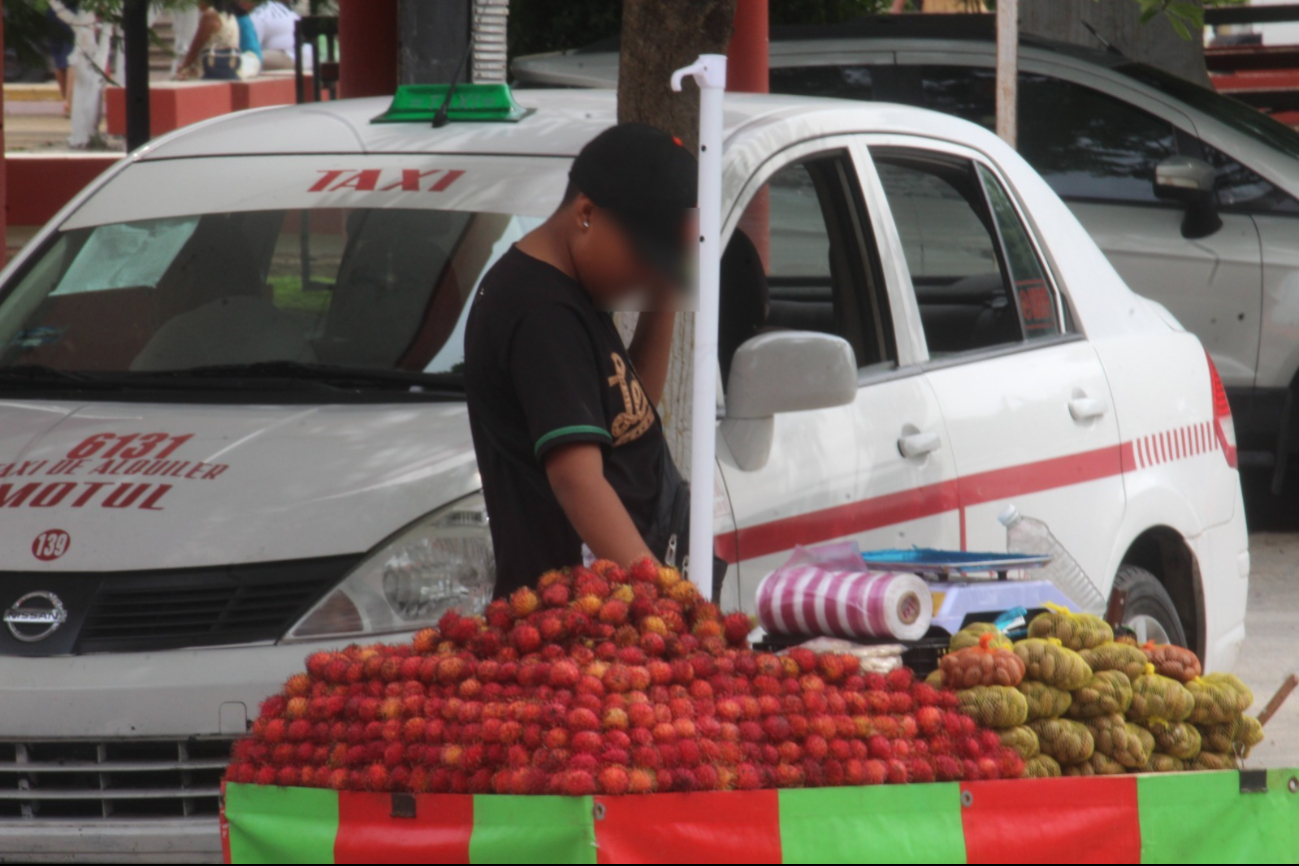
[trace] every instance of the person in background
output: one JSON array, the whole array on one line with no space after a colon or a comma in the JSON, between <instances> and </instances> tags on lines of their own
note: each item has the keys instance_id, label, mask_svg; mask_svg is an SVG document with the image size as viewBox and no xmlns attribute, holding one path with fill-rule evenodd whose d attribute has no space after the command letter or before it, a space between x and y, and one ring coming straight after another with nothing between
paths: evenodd
<instances>
[{"instance_id":1,"label":"person in background","mask_svg":"<svg viewBox=\"0 0 1299 866\"><path fill-rule=\"evenodd\" d=\"M240 42L240 52L246 55L251 54L257 58L258 71L264 67L263 49L258 32L247 10L241 2L233 3L230 10L234 17L239 28Z\"/></svg>"},{"instance_id":2,"label":"person in background","mask_svg":"<svg viewBox=\"0 0 1299 866\"><path fill-rule=\"evenodd\" d=\"M295 68L296 51L295 28L300 15L278 0L240 0L241 7L247 11L261 42L264 70L290 70ZM310 48L304 46L304 55ZM310 58L304 56L304 61Z\"/></svg>"},{"instance_id":3,"label":"person in background","mask_svg":"<svg viewBox=\"0 0 1299 866\"><path fill-rule=\"evenodd\" d=\"M890 11L895 14L912 11L910 7L919 7L918 11L926 13L980 13L989 11L982 0L894 0Z\"/></svg>"},{"instance_id":4,"label":"person in background","mask_svg":"<svg viewBox=\"0 0 1299 866\"><path fill-rule=\"evenodd\" d=\"M63 113L65 117L70 115L71 101L74 79L74 71L70 68L69 60L75 44L75 36L70 26L60 18L53 8L48 8L46 13L52 33L48 43L48 49L55 68L55 76L63 103ZM64 0L64 5L70 13L77 13L79 9L79 0Z\"/></svg>"},{"instance_id":5,"label":"person in background","mask_svg":"<svg viewBox=\"0 0 1299 866\"><path fill-rule=\"evenodd\" d=\"M181 80L197 79L224 80L253 78L260 70L260 62L255 53L242 51L240 26L234 13L238 8L232 0L199 0L200 17L197 29L186 55L180 64L175 77Z\"/></svg>"}]
</instances>

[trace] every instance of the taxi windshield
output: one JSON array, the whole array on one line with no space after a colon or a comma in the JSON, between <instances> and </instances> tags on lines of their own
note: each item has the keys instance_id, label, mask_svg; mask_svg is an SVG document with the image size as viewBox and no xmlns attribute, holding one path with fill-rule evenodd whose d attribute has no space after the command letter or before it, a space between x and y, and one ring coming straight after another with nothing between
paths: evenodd
<instances>
[{"instance_id":1,"label":"taxi windshield","mask_svg":"<svg viewBox=\"0 0 1299 866\"><path fill-rule=\"evenodd\" d=\"M541 217L456 210L327 207L302 209L205 212L72 227L50 237L9 285L0 304L0 383L37 372L65 381L132 383L164 375L238 375L244 384L267 372L275 379L344 377L354 387L410 387L424 377L454 391L463 363L463 331L470 302L484 273L511 245L541 221Z\"/></svg>"}]
</instances>

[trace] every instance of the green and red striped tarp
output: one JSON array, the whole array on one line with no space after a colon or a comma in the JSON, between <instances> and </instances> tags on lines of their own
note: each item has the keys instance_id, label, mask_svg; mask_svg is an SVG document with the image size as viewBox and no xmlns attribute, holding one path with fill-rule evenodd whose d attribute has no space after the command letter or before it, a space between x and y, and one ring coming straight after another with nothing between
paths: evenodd
<instances>
[{"instance_id":1,"label":"green and red striped tarp","mask_svg":"<svg viewBox=\"0 0 1299 866\"><path fill-rule=\"evenodd\" d=\"M422 795L395 800L392 795L227 784L222 829L227 863L1004 863L1299 863L1299 770L1268 771L1266 792L1242 794L1240 774L1233 772L878 787L573 798L447 795Z\"/></svg>"}]
</instances>

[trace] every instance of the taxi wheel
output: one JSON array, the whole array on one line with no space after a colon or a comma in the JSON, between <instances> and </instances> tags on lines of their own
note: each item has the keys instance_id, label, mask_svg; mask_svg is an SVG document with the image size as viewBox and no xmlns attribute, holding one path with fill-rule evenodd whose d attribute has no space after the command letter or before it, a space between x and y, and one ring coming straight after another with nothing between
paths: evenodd
<instances>
[{"instance_id":1,"label":"taxi wheel","mask_svg":"<svg viewBox=\"0 0 1299 866\"><path fill-rule=\"evenodd\" d=\"M1185 632L1174 602L1164 586L1147 570L1131 565L1125 565L1117 572L1113 588L1128 590L1128 600L1123 624L1135 632L1139 645L1152 640L1157 644L1171 644L1187 647Z\"/></svg>"}]
</instances>

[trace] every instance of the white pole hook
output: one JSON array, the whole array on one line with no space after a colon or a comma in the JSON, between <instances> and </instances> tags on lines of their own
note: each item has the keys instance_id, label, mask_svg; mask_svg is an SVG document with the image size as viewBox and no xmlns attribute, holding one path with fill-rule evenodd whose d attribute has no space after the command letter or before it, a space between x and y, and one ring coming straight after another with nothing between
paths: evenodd
<instances>
[{"instance_id":1,"label":"white pole hook","mask_svg":"<svg viewBox=\"0 0 1299 866\"><path fill-rule=\"evenodd\" d=\"M726 85L727 65L727 59L725 55L704 54L700 56L693 64L675 71L671 78L671 89L675 92L681 92L685 77L693 77L700 88L711 88L724 90Z\"/></svg>"}]
</instances>

